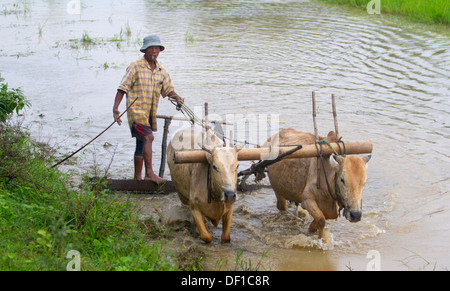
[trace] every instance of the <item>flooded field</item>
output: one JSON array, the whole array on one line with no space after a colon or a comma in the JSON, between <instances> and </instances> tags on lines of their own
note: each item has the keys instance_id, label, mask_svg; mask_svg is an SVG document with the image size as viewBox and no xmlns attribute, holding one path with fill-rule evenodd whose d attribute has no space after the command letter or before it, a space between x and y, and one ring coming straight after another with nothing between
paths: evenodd
<instances>
[{"instance_id":1,"label":"flooded field","mask_svg":"<svg viewBox=\"0 0 450 291\"><path fill-rule=\"evenodd\" d=\"M318 129L322 136L333 128L330 94L336 94L340 132L345 141L373 140L374 149L363 197L363 219L354 225L343 218L327 222L327 244L307 232L310 218L302 216L292 204L288 213L278 213L274 192L268 186L250 193L242 193L235 206L230 245L220 245L221 227L215 229L209 224L214 241L206 246L200 239L176 195L154 196L140 194L131 196L142 208L140 215L165 220L180 214L182 223L173 227L175 248L197 248L209 254L207 269L226 269L227 263L233 266L236 251L243 250L243 256L255 262L267 251L262 265L273 270L365 270L376 259L382 270L447 270L450 266L449 244L450 238L450 155L448 149L450 145L450 34L449 29L410 23L388 15L374 15L306 0L222 1L119 1L46 1L42 0L14 1L5 0L0 5L0 73L11 88L20 87L33 105L27 112L24 124L38 141L48 143L62 155L72 152L92 139L113 121L112 108L117 87L129 63L141 57L139 50L144 36L157 33L167 49L157 58L170 73L177 93L185 99L187 105L201 113L201 107L207 100L211 113L223 117L232 115L236 121L254 118L264 120L270 115L280 129L289 127L313 132L311 109L311 92L315 91L318 104ZM114 178L128 179L133 177L134 142L126 125L116 125L61 169L82 174L94 167ZM154 149L154 168L159 167L163 120L159 120ZM168 100L161 99L158 113L166 115L179 114ZM174 121L170 130L171 134L183 124ZM242 162L240 170L250 165ZM171 175L166 168L166 179Z\"/></svg>"}]
</instances>

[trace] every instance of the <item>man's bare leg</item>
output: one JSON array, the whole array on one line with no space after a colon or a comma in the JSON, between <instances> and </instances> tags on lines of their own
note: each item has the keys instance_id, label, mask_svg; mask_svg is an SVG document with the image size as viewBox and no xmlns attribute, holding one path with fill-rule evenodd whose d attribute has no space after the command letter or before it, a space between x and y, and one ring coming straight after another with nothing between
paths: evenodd
<instances>
[{"instance_id":1,"label":"man's bare leg","mask_svg":"<svg viewBox=\"0 0 450 291\"><path fill-rule=\"evenodd\" d=\"M144 158L142 157L134 156L134 180L142 180L142 171L144 160Z\"/></svg>"},{"instance_id":2,"label":"man's bare leg","mask_svg":"<svg viewBox=\"0 0 450 291\"><path fill-rule=\"evenodd\" d=\"M153 134L149 135L148 135L143 138L143 153L145 168L145 175L144 179L149 180L155 182L159 184L166 182L166 180L158 176L153 172L152 163L152 145L154 138Z\"/></svg>"}]
</instances>

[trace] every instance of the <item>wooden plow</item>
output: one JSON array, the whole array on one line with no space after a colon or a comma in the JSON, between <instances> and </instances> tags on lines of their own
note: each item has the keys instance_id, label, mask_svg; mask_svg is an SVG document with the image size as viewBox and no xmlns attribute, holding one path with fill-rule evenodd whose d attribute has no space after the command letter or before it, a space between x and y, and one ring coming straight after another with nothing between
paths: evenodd
<instances>
[{"instance_id":1,"label":"wooden plow","mask_svg":"<svg viewBox=\"0 0 450 291\"><path fill-rule=\"evenodd\" d=\"M264 173L267 167L284 159L303 158L310 158L317 157L318 167L318 172L320 169L320 162L318 148L319 138L316 120L316 106L315 93L312 91L312 106L314 129L316 140L316 144L272 147L260 147L247 149L243 149L238 152L238 161L258 161L249 168L238 173L238 177L242 177L238 185L240 190L246 190L246 181L251 175L255 175L257 182L265 177ZM343 143L339 134L336 109L335 97L332 93L332 106L335 131L338 141L334 143L329 143L325 146L321 146L321 156L328 156L335 153L341 155L346 155L367 154L372 153L373 147L371 140L347 142ZM108 188L113 190L146 192L163 193L172 192L175 190L170 180L161 187L152 182L144 181L116 180L108 180ZM174 152L174 159L175 163L207 163L205 150L183 150ZM163 177L165 171L167 139L169 128L171 121L175 119L188 121L189 119L170 116L157 115L157 118L165 119L161 153L161 163L159 176ZM208 109L208 104L205 103L205 123L209 128ZM230 144L233 140L231 130L230 135Z\"/></svg>"},{"instance_id":2,"label":"wooden plow","mask_svg":"<svg viewBox=\"0 0 450 291\"><path fill-rule=\"evenodd\" d=\"M140 181L125 179L106 179L106 188L115 191L121 191L145 193L158 194L165 194L176 191L171 180L161 185L158 185L151 181L142 180ZM176 116L156 115L157 119L164 119L164 128L161 146L161 162L159 172L159 177L163 177L165 172L166 160L166 152L168 141L169 128L171 124L172 120L190 121L188 118ZM234 124L224 121L212 120L209 122L207 115L203 121L206 123L223 124L233 125ZM94 177L90 180L93 182L101 180L99 177Z\"/></svg>"}]
</instances>

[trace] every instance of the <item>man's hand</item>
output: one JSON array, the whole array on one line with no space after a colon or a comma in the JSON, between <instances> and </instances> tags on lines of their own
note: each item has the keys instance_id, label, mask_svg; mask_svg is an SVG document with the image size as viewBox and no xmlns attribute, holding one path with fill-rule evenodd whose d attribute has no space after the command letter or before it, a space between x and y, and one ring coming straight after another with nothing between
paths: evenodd
<instances>
[{"instance_id":1,"label":"man's hand","mask_svg":"<svg viewBox=\"0 0 450 291\"><path fill-rule=\"evenodd\" d=\"M113 108L113 117L114 119L118 124L120 126L122 122L120 118L120 112L118 108L123 98L126 93L123 91L119 89L116 94L115 100ZM134 104L134 101L133 102Z\"/></svg>"},{"instance_id":2,"label":"man's hand","mask_svg":"<svg viewBox=\"0 0 450 291\"><path fill-rule=\"evenodd\" d=\"M173 92L173 94L169 95L169 98L174 101L176 101L177 105L176 104L177 110L180 110L182 105L184 104L184 98L180 97L180 96Z\"/></svg>"},{"instance_id":3,"label":"man's hand","mask_svg":"<svg viewBox=\"0 0 450 291\"><path fill-rule=\"evenodd\" d=\"M120 118L120 111L117 109L113 109L113 112L114 120L118 123L119 127L122 123L121 119Z\"/></svg>"},{"instance_id":4,"label":"man's hand","mask_svg":"<svg viewBox=\"0 0 450 291\"><path fill-rule=\"evenodd\" d=\"M177 95L173 96L172 99L173 99L178 103L176 104L180 106L184 103L184 99L181 97Z\"/></svg>"}]
</instances>

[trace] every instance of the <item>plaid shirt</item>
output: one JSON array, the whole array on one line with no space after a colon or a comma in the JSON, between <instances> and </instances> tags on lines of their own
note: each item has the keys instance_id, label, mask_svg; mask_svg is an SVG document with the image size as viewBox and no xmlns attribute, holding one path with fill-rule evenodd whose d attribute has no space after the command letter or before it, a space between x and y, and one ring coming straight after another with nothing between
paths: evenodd
<instances>
[{"instance_id":1,"label":"plaid shirt","mask_svg":"<svg viewBox=\"0 0 450 291\"><path fill-rule=\"evenodd\" d=\"M127 116L130 129L134 122L151 127L153 131L157 131L156 113L160 96L166 97L170 92L174 90L171 79L167 71L156 61L156 69L152 71L149 64L144 57L131 63L127 69L126 73L122 79L118 89L124 91L127 96L127 108L137 97L136 101L130 109L128 109Z\"/></svg>"}]
</instances>

